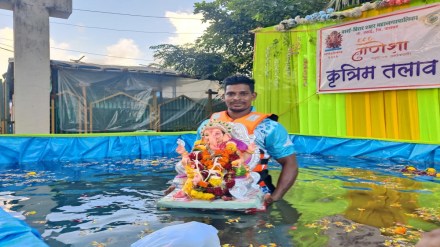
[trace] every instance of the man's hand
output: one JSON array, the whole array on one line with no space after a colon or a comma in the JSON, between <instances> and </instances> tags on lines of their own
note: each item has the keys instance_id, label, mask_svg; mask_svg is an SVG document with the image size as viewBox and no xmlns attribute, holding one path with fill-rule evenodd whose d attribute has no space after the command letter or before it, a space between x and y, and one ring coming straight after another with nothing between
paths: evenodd
<instances>
[{"instance_id":1,"label":"man's hand","mask_svg":"<svg viewBox=\"0 0 440 247\"><path fill-rule=\"evenodd\" d=\"M168 195L170 193L175 190L176 186L174 185L169 186L164 192L164 195Z\"/></svg>"},{"instance_id":2,"label":"man's hand","mask_svg":"<svg viewBox=\"0 0 440 247\"><path fill-rule=\"evenodd\" d=\"M271 194L269 193L268 193L264 195L264 202L266 206L267 206L273 203L274 201L274 200Z\"/></svg>"}]
</instances>

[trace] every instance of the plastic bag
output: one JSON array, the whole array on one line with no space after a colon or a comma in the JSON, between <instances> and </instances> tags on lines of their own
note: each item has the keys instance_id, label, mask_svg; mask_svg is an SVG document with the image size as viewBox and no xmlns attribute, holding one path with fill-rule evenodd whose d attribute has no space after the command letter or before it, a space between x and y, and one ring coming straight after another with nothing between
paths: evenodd
<instances>
[{"instance_id":1,"label":"plastic bag","mask_svg":"<svg viewBox=\"0 0 440 247\"><path fill-rule=\"evenodd\" d=\"M168 226L156 231L141 239L132 244L131 247L178 247L220 247L220 241L217 234L218 230L213 226L198 222L193 221L191 222L176 225Z\"/></svg>"}]
</instances>

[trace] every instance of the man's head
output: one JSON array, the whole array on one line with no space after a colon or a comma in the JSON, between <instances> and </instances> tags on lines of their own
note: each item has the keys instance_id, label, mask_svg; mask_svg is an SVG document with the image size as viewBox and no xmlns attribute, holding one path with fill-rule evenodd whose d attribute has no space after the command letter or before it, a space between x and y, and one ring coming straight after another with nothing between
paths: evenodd
<instances>
[{"instance_id":1,"label":"man's head","mask_svg":"<svg viewBox=\"0 0 440 247\"><path fill-rule=\"evenodd\" d=\"M252 101L256 99L257 94L255 93L254 88L255 81L248 77L241 75L236 75L225 78L223 82L224 92L225 90L224 100L228 109L230 116L233 117L231 114L235 114L235 117L239 117L248 113L251 111Z\"/></svg>"},{"instance_id":2,"label":"man's head","mask_svg":"<svg viewBox=\"0 0 440 247\"><path fill-rule=\"evenodd\" d=\"M255 81L252 79L246 76L242 75L235 75L225 78L222 82L222 84L225 91L226 91L227 86L233 85L242 84L248 85L251 92L254 93L255 89Z\"/></svg>"}]
</instances>

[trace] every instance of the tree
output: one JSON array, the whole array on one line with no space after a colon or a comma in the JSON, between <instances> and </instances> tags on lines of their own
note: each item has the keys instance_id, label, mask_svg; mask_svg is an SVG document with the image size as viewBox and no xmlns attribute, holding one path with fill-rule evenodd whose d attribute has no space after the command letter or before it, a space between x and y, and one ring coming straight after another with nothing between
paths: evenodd
<instances>
[{"instance_id":1,"label":"tree","mask_svg":"<svg viewBox=\"0 0 440 247\"><path fill-rule=\"evenodd\" d=\"M195 14L201 13L203 16L203 21L211 24L200 38L193 44L182 46L176 46L167 44L151 47L154 51L154 57L160 59L164 67L173 68L181 72L186 73L192 76L213 79L221 81L225 76L236 73L240 73L250 75L252 70L253 60L254 36L250 31L261 27L274 26L284 19L293 18L298 15L303 16L323 9L328 2L324 0L215 0L212 2L207 2L203 1L195 4Z\"/></svg>"},{"instance_id":2,"label":"tree","mask_svg":"<svg viewBox=\"0 0 440 247\"><path fill-rule=\"evenodd\" d=\"M237 70L234 63L224 58L222 54L215 52L205 52L193 44L188 44L180 46L168 44L161 44L163 45L152 46L149 48L154 50L154 57L161 60L161 67L172 68L182 73L196 78L212 80L222 80L219 78L224 78L231 74L229 72Z\"/></svg>"}]
</instances>

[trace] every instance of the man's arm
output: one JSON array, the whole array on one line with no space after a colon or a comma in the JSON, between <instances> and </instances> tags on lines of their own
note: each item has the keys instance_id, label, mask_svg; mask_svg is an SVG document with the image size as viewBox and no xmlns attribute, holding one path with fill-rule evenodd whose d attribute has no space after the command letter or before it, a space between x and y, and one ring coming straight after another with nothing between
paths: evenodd
<instances>
[{"instance_id":1,"label":"man's arm","mask_svg":"<svg viewBox=\"0 0 440 247\"><path fill-rule=\"evenodd\" d=\"M265 196L265 202L269 204L273 202L273 201L277 201L283 198L283 197L292 186L295 182L298 174L298 166L295 154L293 154L288 156L277 159L277 160L281 165L282 167L275 191L270 195Z\"/></svg>"}]
</instances>

